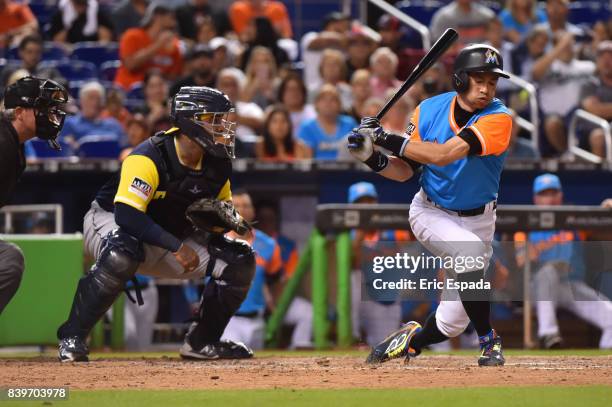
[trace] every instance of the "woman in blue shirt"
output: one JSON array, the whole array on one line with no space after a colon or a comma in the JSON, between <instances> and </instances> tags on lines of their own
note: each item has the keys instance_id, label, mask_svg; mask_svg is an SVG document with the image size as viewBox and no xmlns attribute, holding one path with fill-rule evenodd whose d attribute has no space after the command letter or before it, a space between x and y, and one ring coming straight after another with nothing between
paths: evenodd
<instances>
[{"instance_id":1,"label":"woman in blue shirt","mask_svg":"<svg viewBox=\"0 0 612 407\"><path fill-rule=\"evenodd\" d=\"M351 117L341 113L341 101L340 96L336 87L330 84L324 84L317 95L315 101L315 108L318 115L313 119L303 122L298 131L298 136L312 151L312 157L315 159L327 159L332 160L337 158L338 151L344 144L344 139L352 129L358 125L356 121Z\"/></svg>"},{"instance_id":2,"label":"woman in blue shirt","mask_svg":"<svg viewBox=\"0 0 612 407\"><path fill-rule=\"evenodd\" d=\"M546 12L542 9L537 7L536 0L507 0L505 8L499 13L498 18L503 23L505 37L514 44L520 43L535 24L542 23L547 21Z\"/></svg>"}]
</instances>

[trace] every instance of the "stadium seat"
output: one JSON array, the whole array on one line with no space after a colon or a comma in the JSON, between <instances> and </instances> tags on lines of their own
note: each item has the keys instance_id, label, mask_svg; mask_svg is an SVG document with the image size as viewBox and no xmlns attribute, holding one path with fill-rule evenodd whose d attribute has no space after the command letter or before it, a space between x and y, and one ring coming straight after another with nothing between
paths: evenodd
<instances>
[{"instance_id":1,"label":"stadium seat","mask_svg":"<svg viewBox=\"0 0 612 407\"><path fill-rule=\"evenodd\" d=\"M57 140L61 147L61 151L56 151L49 146L47 141L35 138L28 141L28 142L33 149L36 155L36 158L62 158L69 157L75 155L70 145L63 141Z\"/></svg>"},{"instance_id":2,"label":"stadium seat","mask_svg":"<svg viewBox=\"0 0 612 407\"><path fill-rule=\"evenodd\" d=\"M434 13L442 7L446 6L446 2L437 0L405 0L395 4L395 6L402 11L426 26L429 26Z\"/></svg>"},{"instance_id":3,"label":"stadium seat","mask_svg":"<svg viewBox=\"0 0 612 407\"><path fill-rule=\"evenodd\" d=\"M114 61L109 61L105 62L100 65L99 73L100 79L112 82L114 81L116 73L121 63L118 59Z\"/></svg>"},{"instance_id":4,"label":"stadium seat","mask_svg":"<svg viewBox=\"0 0 612 407\"><path fill-rule=\"evenodd\" d=\"M97 70L95 65L91 62L77 61L45 61L40 64L41 67L50 68L48 67L56 68L69 82L74 81L97 80Z\"/></svg>"},{"instance_id":5,"label":"stadium seat","mask_svg":"<svg viewBox=\"0 0 612 407\"><path fill-rule=\"evenodd\" d=\"M43 50L42 61L59 61L64 60L68 58L69 52L65 47L60 44L52 42L45 42L43 46ZM6 54L6 58L10 60L20 60L18 52L18 46L14 46L9 48Z\"/></svg>"},{"instance_id":6,"label":"stadium seat","mask_svg":"<svg viewBox=\"0 0 612 407\"><path fill-rule=\"evenodd\" d=\"M116 137L92 135L83 137L78 140L78 156L82 158L104 158L117 159L121 151L121 147Z\"/></svg>"},{"instance_id":7,"label":"stadium seat","mask_svg":"<svg viewBox=\"0 0 612 407\"><path fill-rule=\"evenodd\" d=\"M99 67L104 63L110 61L114 61L119 59L118 44L114 43L103 44L95 42L81 42L75 44L71 57L73 59L90 62Z\"/></svg>"},{"instance_id":8,"label":"stadium seat","mask_svg":"<svg viewBox=\"0 0 612 407\"><path fill-rule=\"evenodd\" d=\"M29 1L29 6L32 12L36 17L39 23L40 28L45 32L46 32L45 26L50 23L53 15L57 9L57 1L33 0Z\"/></svg>"},{"instance_id":9,"label":"stadium seat","mask_svg":"<svg viewBox=\"0 0 612 407\"><path fill-rule=\"evenodd\" d=\"M591 27L596 21L607 21L610 17L610 5L603 1L582 1L580 2L571 2L569 5L569 13L568 20L574 24L584 24Z\"/></svg>"},{"instance_id":10,"label":"stadium seat","mask_svg":"<svg viewBox=\"0 0 612 407\"><path fill-rule=\"evenodd\" d=\"M126 95L128 99L143 100L144 100L143 82L139 82L132 85L132 86L129 90Z\"/></svg>"}]
</instances>

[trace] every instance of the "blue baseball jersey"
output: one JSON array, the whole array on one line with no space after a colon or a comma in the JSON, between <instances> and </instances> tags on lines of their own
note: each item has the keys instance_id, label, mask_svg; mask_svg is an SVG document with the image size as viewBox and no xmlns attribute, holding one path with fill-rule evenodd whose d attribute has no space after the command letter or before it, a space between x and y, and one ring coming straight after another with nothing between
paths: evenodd
<instances>
[{"instance_id":1,"label":"blue baseball jersey","mask_svg":"<svg viewBox=\"0 0 612 407\"><path fill-rule=\"evenodd\" d=\"M266 305L264 294L264 286L267 277L275 275L280 272L282 264L280 253L280 248L274 239L260 230L253 230L254 237L250 243L256 253L256 271L250 288L245 299L237 312L238 314L243 313L243 314L261 311L265 309Z\"/></svg>"},{"instance_id":2,"label":"blue baseball jersey","mask_svg":"<svg viewBox=\"0 0 612 407\"><path fill-rule=\"evenodd\" d=\"M444 166L438 166L430 164L424 165L420 183L426 194L436 203L445 208L455 210L465 210L477 208L497 198L500 176L510 140L512 125L512 118L509 111L499 99L495 98L487 107L474 113L465 126L473 131L481 145L481 155L470 155ZM454 117L454 110L457 96L457 92L448 92L425 100L416 109L407 133L411 141L419 141L443 144L460 132L463 128L458 126Z\"/></svg>"},{"instance_id":3,"label":"blue baseball jersey","mask_svg":"<svg viewBox=\"0 0 612 407\"><path fill-rule=\"evenodd\" d=\"M585 270L581 240L585 240L580 231L575 231L553 230L555 231L534 231L530 232L526 235L522 232L515 233L515 241L522 242L527 238L530 253L535 253L530 256L532 260L537 260L538 267L548 262L553 261L564 262L568 264L572 267L571 278L576 279L580 279L584 277Z\"/></svg>"},{"instance_id":4,"label":"blue baseball jersey","mask_svg":"<svg viewBox=\"0 0 612 407\"><path fill-rule=\"evenodd\" d=\"M320 126L316 118L303 122L298 131L298 136L313 152L313 158L318 159L327 159L332 160L337 158L338 150L342 147L347 134L359 124L351 117L346 115L339 115L336 122L336 130L335 134L327 134Z\"/></svg>"}]
</instances>

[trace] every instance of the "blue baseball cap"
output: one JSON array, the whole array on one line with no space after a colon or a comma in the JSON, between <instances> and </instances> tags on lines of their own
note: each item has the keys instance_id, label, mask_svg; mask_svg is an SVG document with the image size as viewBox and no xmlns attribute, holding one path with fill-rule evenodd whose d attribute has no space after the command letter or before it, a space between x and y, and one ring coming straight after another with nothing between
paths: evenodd
<instances>
[{"instance_id":1,"label":"blue baseball cap","mask_svg":"<svg viewBox=\"0 0 612 407\"><path fill-rule=\"evenodd\" d=\"M377 199L378 195L375 187L372 183L366 182L359 182L354 184L349 187L348 195L348 199L349 203L353 203L360 199L364 197L371 197Z\"/></svg>"},{"instance_id":2,"label":"blue baseball cap","mask_svg":"<svg viewBox=\"0 0 612 407\"><path fill-rule=\"evenodd\" d=\"M553 174L549 173L545 173L535 178L533 185L533 193L536 194L548 189L553 189L561 191L562 189L561 183L559 177Z\"/></svg>"}]
</instances>

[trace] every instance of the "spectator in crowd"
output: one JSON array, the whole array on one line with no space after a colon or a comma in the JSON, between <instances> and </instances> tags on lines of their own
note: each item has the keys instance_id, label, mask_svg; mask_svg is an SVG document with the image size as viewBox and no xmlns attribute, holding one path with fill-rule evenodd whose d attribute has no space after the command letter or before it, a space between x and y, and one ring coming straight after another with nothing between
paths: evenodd
<instances>
[{"instance_id":1,"label":"spectator in crowd","mask_svg":"<svg viewBox=\"0 0 612 407\"><path fill-rule=\"evenodd\" d=\"M299 140L295 140L293 134L290 114L286 107L282 105L275 105L270 107L266 113L266 118L262 135L257 142L255 149L256 157L261 160L270 161L292 161L298 159L310 158L309 153L309 149Z\"/></svg>"},{"instance_id":2,"label":"spectator in crowd","mask_svg":"<svg viewBox=\"0 0 612 407\"><path fill-rule=\"evenodd\" d=\"M526 36L534 25L538 23L543 23L547 21L546 12L538 7L536 0L506 0L505 8L499 13L498 17L503 27L503 34L505 39L515 44L519 44Z\"/></svg>"},{"instance_id":3,"label":"spectator in crowd","mask_svg":"<svg viewBox=\"0 0 612 407\"><path fill-rule=\"evenodd\" d=\"M276 84L278 68L271 51L263 46L256 46L251 54L245 70L246 78L246 83L241 95L241 100L255 103L263 109L275 101L276 93Z\"/></svg>"},{"instance_id":4,"label":"spectator in crowd","mask_svg":"<svg viewBox=\"0 0 612 407\"><path fill-rule=\"evenodd\" d=\"M272 292L274 303L277 303L281 293L286 284L295 272L298 261L298 256L297 245L294 241L280 233L280 229L278 212L278 208L272 206L259 204L257 210L257 224L259 229L270 236L275 239L280 248L282 265L282 276L279 283ZM284 324L294 326L289 345L290 349L310 349L313 347L312 340L312 326L313 314L311 302L302 295L298 293L293 299L286 312L283 322Z\"/></svg>"},{"instance_id":5,"label":"spectator in crowd","mask_svg":"<svg viewBox=\"0 0 612 407\"><path fill-rule=\"evenodd\" d=\"M578 59L582 59L595 61L597 57L599 44L604 41L612 40L612 20L609 24L601 20L596 21L588 32L588 35L579 51ZM589 36L591 40L587 40Z\"/></svg>"},{"instance_id":6,"label":"spectator in crowd","mask_svg":"<svg viewBox=\"0 0 612 407\"><path fill-rule=\"evenodd\" d=\"M236 68L231 67L221 70L217 78L217 89L227 95L234 105L235 109L235 120L237 124L236 133L237 139L243 141L250 141L258 134L263 127L264 117L264 112L257 104L240 100L240 95L246 84L246 78L243 72Z\"/></svg>"},{"instance_id":7,"label":"spectator in crowd","mask_svg":"<svg viewBox=\"0 0 612 407\"><path fill-rule=\"evenodd\" d=\"M352 117L341 114L341 103L340 96L337 89L332 85L328 84L324 84L321 88L315 100L315 107L317 114L317 118L304 122L301 126L298 132L298 136L306 145L311 151L312 157L316 159L337 159L338 151L344 144L345 136L358 124Z\"/></svg>"},{"instance_id":8,"label":"spectator in crowd","mask_svg":"<svg viewBox=\"0 0 612 407\"><path fill-rule=\"evenodd\" d=\"M362 118L366 116L363 111L364 103L371 95L370 81L371 77L369 70L365 69L359 69L352 74L351 81L352 104L349 113L357 122L360 122Z\"/></svg>"},{"instance_id":9,"label":"spectator in crowd","mask_svg":"<svg viewBox=\"0 0 612 407\"><path fill-rule=\"evenodd\" d=\"M47 79L51 79L63 85L67 82L62 76L56 68L42 68L38 65L41 62L43 50L43 43L41 38L37 35L25 35L22 39L18 47L18 53L20 60L20 64L6 66L2 71L0 78L0 86L7 86L7 81L10 75L15 71L19 69L23 69L27 71L30 76Z\"/></svg>"},{"instance_id":10,"label":"spectator in crowd","mask_svg":"<svg viewBox=\"0 0 612 407\"><path fill-rule=\"evenodd\" d=\"M221 339L241 342L255 350L264 348L265 326L264 315L266 308L273 310L275 305L270 291L280 278L282 264L280 248L274 239L258 229L253 229L244 235L238 235L234 232L229 232L228 237L245 241L255 249L256 263L256 269L251 286L245 299L238 310L230 320L223 334ZM235 208L246 221L253 222L255 218L255 213L251 198L246 191L234 191L232 199Z\"/></svg>"},{"instance_id":11,"label":"spectator in crowd","mask_svg":"<svg viewBox=\"0 0 612 407\"><path fill-rule=\"evenodd\" d=\"M73 43L89 41L104 42L108 42L113 40L113 23L110 17L100 5L97 0L59 0L58 6L58 10L51 19L51 24L47 34L54 42Z\"/></svg>"},{"instance_id":12,"label":"spectator in crowd","mask_svg":"<svg viewBox=\"0 0 612 407\"><path fill-rule=\"evenodd\" d=\"M539 154L530 141L520 136L521 128L517 122L517 114L514 110L510 110L513 120L511 136L509 144L507 149L508 153L508 158L525 159L535 159L539 158Z\"/></svg>"},{"instance_id":13,"label":"spectator in crowd","mask_svg":"<svg viewBox=\"0 0 612 407\"><path fill-rule=\"evenodd\" d=\"M350 16L337 12L332 12L324 17L323 24L321 32L310 32L305 34L301 39L302 59L304 63L304 81L310 86L321 85L321 79L319 73L320 60L322 56L322 52L329 48L333 48L343 51L347 49L351 25Z\"/></svg>"},{"instance_id":14,"label":"spectator in crowd","mask_svg":"<svg viewBox=\"0 0 612 407\"><path fill-rule=\"evenodd\" d=\"M19 44L24 36L37 34L39 26L36 18L27 3L8 0L0 0L0 49L7 48L11 45L15 44Z\"/></svg>"},{"instance_id":15,"label":"spectator in crowd","mask_svg":"<svg viewBox=\"0 0 612 407\"><path fill-rule=\"evenodd\" d=\"M79 96L80 112L75 115L67 117L60 135L61 139L67 142L77 149L80 139L86 136L101 136L108 137L117 141L122 145L125 141L125 134L119 122L113 118L102 118L101 115L103 109L105 97L105 90L100 83L93 81L85 84L80 88Z\"/></svg>"},{"instance_id":16,"label":"spectator in crowd","mask_svg":"<svg viewBox=\"0 0 612 407\"><path fill-rule=\"evenodd\" d=\"M240 68L245 71L254 50L259 47L264 47L270 51L275 61L275 64L280 67L288 62L289 58L287 52L278 45L279 37L274 30L270 21L264 17L257 17L250 21L243 34L243 42L247 45L241 56Z\"/></svg>"},{"instance_id":17,"label":"spectator in crowd","mask_svg":"<svg viewBox=\"0 0 612 407\"><path fill-rule=\"evenodd\" d=\"M362 295L362 284L367 275L363 276L362 269L363 252L364 246L373 247L379 242L387 242L406 241L410 239L409 233L405 231L386 230L382 231L378 230L370 231L356 229L351 231L352 243L352 269L351 278L353 335L361 339L362 330L365 334L365 340L368 345L373 346L382 341L389 332L398 328L401 323L401 304L397 301L370 301ZM378 204L378 193L374 185L368 182L359 182L350 186L348 193L348 202L352 204Z\"/></svg>"},{"instance_id":18,"label":"spectator in crowd","mask_svg":"<svg viewBox=\"0 0 612 407\"><path fill-rule=\"evenodd\" d=\"M197 27L196 37L195 42L197 44L210 44L211 40L218 37L218 32L214 21L212 17L208 16L203 17L201 23Z\"/></svg>"},{"instance_id":19,"label":"spectator in crowd","mask_svg":"<svg viewBox=\"0 0 612 407\"><path fill-rule=\"evenodd\" d=\"M213 37L208 43L213 51L213 64L215 72L219 72L225 68L234 66L234 62L236 59L236 55L235 48L238 48L240 46L236 46L235 42L222 37Z\"/></svg>"},{"instance_id":20,"label":"spectator in crowd","mask_svg":"<svg viewBox=\"0 0 612 407\"><path fill-rule=\"evenodd\" d=\"M208 0L190 0L176 9L176 15L179 31L181 37L192 41L199 42L197 37L199 29L204 23L212 22L215 32L220 35L223 35L230 30L230 23L226 12L220 8L214 9Z\"/></svg>"},{"instance_id":21,"label":"spectator in crowd","mask_svg":"<svg viewBox=\"0 0 612 407\"><path fill-rule=\"evenodd\" d=\"M370 56L370 68L372 75L370 80L371 92L374 97L384 97L388 89L395 89L401 86L401 82L397 78L398 57L389 48L383 47L378 49Z\"/></svg>"},{"instance_id":22,"label":"spectator in crowd","mask_svg":"<svg viewBox=\"0 0 612 407\"><path fill-rule=\"evenodd\" d=\"M124 131L126 132L128 123L131 120L132 116L125 106L125 98L124 94L121 90L114 88L110 88L107 93L105 107L100 116L102 118L112 117L120 123Z\"/></svg>"},{"instance_id":23,"label":"spectator in crowd","mask_svg":"<svg viewBox=\"0 0 612 407\"><path fill-rule=\"evenodd\" d=\"M485 43L494 47L499 51L504 61L508 61L508 65L512 65L510 63L512 60L512 53L514 49L514 43L504 39L502 22L496 18L492 18L487 25L486 34L486 39ZM497 97L502 99L501 95L515 87L510 81L500 81L497 87ZM511 72L511 69L507 70Z\"/></svg>"},{"instance_id":24,"label":"spectator in crowd","mask_svg":"<svg viewBox=\"0 0 612 407\"><path fill-rule=\"evenodd\" d=\"M515 244L517 248L517 266L522 267L526 261L536 262L536 271L533 275L533 290L538 323L538 337L543 348L552 348L561 346L562 340L556 315L556 308L563 308L568 310L602 330L599 347L603 349L612 349L612 303L601 293L596 291L585 283L585 264L579 241L584 240L585 236L583 232L576 231L552 230L551 231L519 232L515 234ZM536 177L533 184L534 205L539 206L558 206L563 204L563 194L560 179L556 175L548 173Z\"/></svg>"},{"instance_id":25,"label":"spectator in crowd","mask_svg":"<svg viewBox=\"0 0 612 407\"><path fill-rule=\"evenodd\" d=\"M564 153L567 149L567 121L573 109L579 106L580 101L579 97L581 87L595 71L595 64L590 61L581 61L576 59L574 47L574 36L569 32L558 32L553 43L554 47L535 61L531 71L532 80L538 84L539 88L540 107L544 116L544 126L546 139L553 148L556 153Z\"/></svg>"},{"instance_id":26,"label":"spectator in crowd","mask_svg":"<svg viewBox=\"0 0 612 407\"><path fill-rule=\"evenodd\" d=\"M608 40L600 43L597 49L597 57L596 61L597 75L590 78L588 82L581 87L579 100L581 101L581 107L587 111L600 117L612 123L612 41ZM601 157L605 157L606 152L603 128L597 127L589 130L589 144L592 152Z\"/></svg>"},{"instance_id":27,"label":"spectator in crowd","mask_svg":"<svg viewBox=\"0 0 612 407\"><path fill-rule=\"evenodd\" d=\"M229 7L229 17L234 30L240 37L242 35L250 21L255 18L261 16L265 17L269 19L277 33L284 38L291 38L293 34L291 24L287 10L285 6L281 1L267 0L237 0Z\"/></svg>"},{"instance_id":28,"label":"spectator in crowd","mask_svg":"<svg viewBox=\"0 0 612 407\"><path fill-rule=\"evenodd\" d=\"M141 27L129 29L124 33L120 40L119 50L121 62L114 81L128 91L133 84L143 81L146 72L152 69L159 69L167 79L172 80L179 76L183 69L183 58L178 39L175 33L176 21L172 10L160 4L152 3L148 7Z\"/></svg>"},{"instance_id":29,"label":"spectator in crowd","mask_svg":"<svg viewBox=\"0 0 612 407\"><path fill-rule=\"evenodd\" d=\"M351 78L354 72L359 69L368 69L369 65L370 57L377 47L376 41L362 29L359 27L354 27L349 36L349 40L346 65L347 65L347 74L346 78Z\"/></svg>"},{"instance_id":30,"label":"spectator in crowd","mask_svg":"<svg viewBox=\"0 0 612 407\"><path fill-rule=\"evenodd\" d=\"M213 51L208 45L198 44L188 53L185 59L186 64L189 68L190 73L186 76L181 78L174 82L170 90L170 95L171 97L177 93L182 86L201 86L214 87L216 82L216 72L213 63Z\"/></svg>"},{"instance_id":31,"label":"spectator in crowd","mask_svg":"<svg viewBox=\"0 0 612 407\"><path fill-rule=\"evenodd\" d=\"M127 29L139 27L144 16L149 2L149 0L121 0L112 11L112 17L113 21L115 38L120 38Z\"/></svg>"},{"instance_id":32,"label":"spectator in crowd","mask_svg":"<svg viewBox=\"0 0 612 407\"><path fill-rule=\"evenodd\" d=\"M530 31L525 40L511 52L511 71L516 75L520 76L524 79L531 80L531 72L533 65L537 59L544 55L549 41L549 35L547 30L541 26L536 26Z\"/></svg>"},{"instance_id":33,"label":"spectator in crowd","mask_svg":"<svg viewBox=\"0 0 612 407\"><path fill-rule=\"evenodd\" d=\"M349 111L352 103L352 93L350 85L346 82L347 78L347 64L344 54L337 50L331 49L326 49L322 54L319 69L321 79L323 84L330 84L336 87L340 95L341 100L342 110ZM312 96L308 99L313 100L320 88L320 84L314 87L310 87L309 93Z\"/></svg>"},{"instance_id":34,"label":"spectator in crowd","mask_svg":"<svg viewBox=\"0 0 612 407\"><path fill-rule=\"evenodd\" d=\"M144 102L142 107L135 109L135 112L140 113L144 115L151 130L154 133L165 130L173 126L170 116L169 95L168 84L162 75L159 71L153 70L147 73L144 78L143 86Z\"/></svg>"},{"instance_id":35,"label":"spectator in crowd","mask_svg":"<svg viewBox=\"0 0 612 407\"><path fill-rule=\"evenodd\" d=\"M444 65L437 61L431 68L426 71L418 82L414 86L409 89L408 94L417 104L424 100L434 96L451 90L451 86L448 80L449 76L446 72Z\"/></svg>"},{"instance_id":36,"label":"spectator in crowd","mask_svg":"<svg viewBox=\"0 0 612 407\"><path fill-rule=\"evenodd\" d=\"M144 115L137 113L132 116L127 123L126 131L128 146L120 154L119 160L122 161L132 152L133 148L140 144L152 135L147 121Z\"/></svg>"},{"instance_id":37,"label":"spectator in crowd","mask_svg":"<svg viewBox=\"0 0 612 407\"><path fill-rule=\"evenodd\" d=\"M279 86L277 100L287 108L290 114L292 126L292 133L297 136L299 128L303 122L312 119L316 117L316 113L313 105L307 102L307 89L301 77L297 74L293 73L286 76L281 82Z\"/></svg>"},{"instance_id":38,"label":"spectator in crowd","mask_svg":"<svg viewBox=\"0 0 612 407\"><path fill-rule=\"evenodd\" d=\"M471 43L479 43L484 41L487 23L491 19L496 15L492 10L476 1L472 0L454 0L449 4L441 8L434 14L430 26L431 36L434 41L440 37L447 28L455 28L459 34L458 48Z\"/></svg>"},{"instance_id":39,"label":"spectator in crowd","mask_svg":"<svg viewBox=\"0 0 612 407\"><path fill-rule=\"evenodd\" d=\"M401 38L402 40L403 33L401 29L401 22L396 18L388 14L383 14L379 19L377 23L378 31L381 36L380 46L389 48L398 55L401 53L402 49Z\"/></svg>"},{"instance_id":40,"label":"spectator in crowd","mask_svg":"<svg viewBox=\"0 0 612 407\"><path fill-rule=\"evenodd\" d=\"M406 131L416 105L413 99L409 95L405 95L397 101L386 114L381 121L381 126L388 131L395 134L404 134ZM395 90L389 90L384 100L390 100L395 93Z\"/></svg>"},{"instance_id":41,"label":"spectator in crowd","mask_svg":"<svg viewBox=\"0 0 612 407\"><path fill-rule=\"evenodd\" d=\"M558 32L568 32L573 34L578 37L584 36L583 30L574 24L568 22L569 8L568 9L569 0L546 0L546 13L547 21L537 25L544 27L548 32L551 41Z\"/></svg>"}]
</instances>

